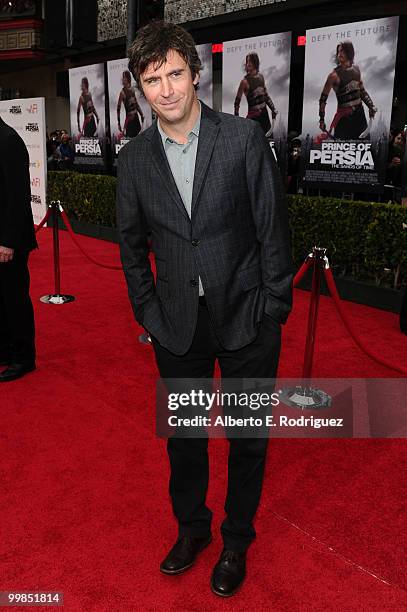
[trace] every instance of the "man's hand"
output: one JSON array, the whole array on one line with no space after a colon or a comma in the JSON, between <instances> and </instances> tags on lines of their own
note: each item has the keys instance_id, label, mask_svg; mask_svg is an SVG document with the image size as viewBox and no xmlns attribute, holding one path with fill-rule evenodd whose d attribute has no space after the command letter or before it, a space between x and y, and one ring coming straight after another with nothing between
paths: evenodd
<instances>
[{"instance_id":1,"label":"man's hand","mask_svg":"<svg viewBox=\"0 0 407 612\"><path fill-rule=\"evenodd\" d=\"M320 119L319 124L319 126L322 131L326 131L326 124L324 120L322 119Z\"/></svg>"},{"instance_id":2,"label":"man's hand","mask_svg":"<svg viewBox=\"0 0 407 612\"><path fill-rule=\"evenodd\" d=\"M5 263L10 262L13 258L14 253L14 249L3 246L0 246L0 263Z\"/></svg>"}]
</instances>

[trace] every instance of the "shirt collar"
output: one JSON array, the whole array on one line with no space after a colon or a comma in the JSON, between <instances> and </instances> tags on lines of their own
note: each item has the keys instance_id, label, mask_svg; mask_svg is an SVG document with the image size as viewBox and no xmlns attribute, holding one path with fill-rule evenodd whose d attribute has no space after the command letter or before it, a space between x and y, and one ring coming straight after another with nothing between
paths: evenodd
<instances>
[{"instance_id":1,"label":"shirt collar","mask_svg":"<svg viewBox=\"0 0 407 612\"><path fill-rule=\"evenodd\" d=\"M202 109L200 101L198 99L199 105L199 114L196 122L195 123L188 136L189 142L192 134L198 138L199 137L200 125L201 121ZM159 119L157 119L157 126L162 139L163 144L164 148L166 144L176 142L169 137L161 127Z\"/></svg>"}]
</instances>

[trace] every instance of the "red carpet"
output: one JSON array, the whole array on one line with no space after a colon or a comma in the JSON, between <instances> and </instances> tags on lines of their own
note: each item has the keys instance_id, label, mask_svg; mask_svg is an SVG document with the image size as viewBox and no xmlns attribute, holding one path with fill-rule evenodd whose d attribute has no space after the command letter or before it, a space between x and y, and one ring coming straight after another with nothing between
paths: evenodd
<instances>
[{"instance_id":1,"label":"red carpet","mask_svg":"<svg viewBox=\"0 0 407 612\"><path fill-rule=\"evenodd\" d=\"M222 601L209 591L209 576L220 550L219 525L223 517L227 447L225 441L211 440L211 480L208 503L214 512L214 541L191 570L179 577L162 576L157 565L175 538L176 530L167 495L168 468L164 441L154 437L154 383L157 375L150 347L138 343L139 328L134 324L122 273L99 268L82 257L65 232L61 233L62 291L76 296L76 302L62 306L40 304L39 297L53 291L50 229L39 232L40 250L31 256L32 295L35 306L38 340L38 371L1 388L1 489L0 590L63 591L67 612L187 611L246 610L301 612L401 611L407 609L407 583L405 569L405 442L398 440L271 440L263 498L257 517L258 538L248 554L248 579L240 593L231 600ZM393 373L365 358L346 333L329 299L323 297L315 360L315 374L321 377L396 377ZM384 358L407 365L407 338L399 333L397 315L346 302L345 308L364 340ZM301 369L309 293L296 290L294 311L284 330L280 375L299 376ZM81 242L99 261L118 262L117 245L80 237Z\"/></svg>"}]
</instances>

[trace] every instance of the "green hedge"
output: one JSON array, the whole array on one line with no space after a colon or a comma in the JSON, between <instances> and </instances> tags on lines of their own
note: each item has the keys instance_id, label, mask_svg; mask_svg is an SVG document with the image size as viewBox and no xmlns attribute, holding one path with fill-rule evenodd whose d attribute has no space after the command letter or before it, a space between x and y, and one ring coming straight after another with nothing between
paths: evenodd
<instances>
[{"instance_id":1,"label":"green hedge","mask_svg":"<svg viewBox=\"0 0 407 612\"><path fill-rule=\"evenodd\" d=\"M59 200L64 208L68 215L83 221L114 228L116 223L115 216L116 178L108 175L98 175L75 172L49 171L48 176L47 201Z\"/></svg>"},{"instance_id":2,"label":"green hedge","mask_svg":"<svg viewBox=\"0 0 407 612\"><path fill-rule=\"evenodd\" d=\"M356 279L372 281L378 284L397 287L407 282L407 229L403 229L403 224L407 225L407 208L393 203L388 204L343 200L331 198L297 195L288 197L293 253L294 260L297 267L301 264L313 245L327 247L330 261L336 274L351 276ZM48 201L60 200L68 214L80 220L110 227L115 227L115 197L116 179L110 176L78 173L74 172L48 172Z\"/></svg>"},{"instance_id":3,"label":"green hedge","mask_svg":"<svg viewBox=\"0 0 407 612\"><path fill-rule=\"evenodd\" d=\"M407 208L395 203L382 203L342 200L332 198L298 196L288 196L293 243L293 257L298 266L313 245L326 247L331 264L336 274L352 276L357 279L374 281L376 283L398 287L402 281L407 282L407 229L403 229L403 224L407 225Z\"/></svg>"}]
</instances>

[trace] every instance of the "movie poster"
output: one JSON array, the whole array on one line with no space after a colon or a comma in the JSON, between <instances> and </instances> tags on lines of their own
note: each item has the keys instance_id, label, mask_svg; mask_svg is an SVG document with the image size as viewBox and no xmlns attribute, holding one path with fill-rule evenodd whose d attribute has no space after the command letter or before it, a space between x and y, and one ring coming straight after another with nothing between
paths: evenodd
<instances>
[{"instance_id":1,"label":"movie poster","mask_svg":"<svg viewBox=\"0 0 407 612\"><path fill-rule=\"evenodd\" d=\"M119 152L124 145L128 143L130 139L136 136L151 125L152 119L150 106L137 88L136 84L128 68L129 58L124 58L107 62L109 101L110 130L113 153L114 164L117 164L117 157Z\"/></svg>"},{"instance_id":2,"label":"movie poster","mask_svg":"<svg viewBox=\"0 0 407 612\"><path fill-rule=\"evenodd\" d=\"M19 99L0 101L0 115L4 122L15 129L24 142L29 154L31 193L31 205L35 224L39 224L46 214L47 208L46 198L47 180L46 131L45 108L45 98L39 98Z\"/></svg>"},{"instance_id":3,"label":"movie poster","mask_svg":"<svg viewBox=\"0 0 407 612\"><path fill-rule=\"evenodd\" d=\"M352 192L381 192L384 186L391 116L399 17L389 17L380 19L308 30L306 47L302 141L303 177L306 184L313 187Z\"/></svg>"},{"instance_id":4,"label":"movie poster","mask_svg":"<svg viewBox=\"0 0 407 612\"><path fill-rule=\"evenodd\" d=\"M200 73L200 77L198 93L198 98L212 109L213 105L213 84L212 61L212 43L197 45L195 45L202 64L202 69Z\"/></svg>"},{"instance_id":5,"label":"movie poster","mask_svg":"<svg viewBox=\"0 0 407 612\"><path fill-rule=\"evenodd\" d=\"M69 69L70 103L71 127L72 140L75 152L75 165L103 165L106 141L105 122L105 100L104 63L90 65L76 68Z\"/></svg>"},{"instance_id":6,"label":"movie poster","mask_svg":"<svg viewBox=\"0 0 407 612\"><path fill-rule=\"evenodd\" d=\"M225 42L223 46L223 65L222 108L223 112L239 115L258 122L274 150L281 170L285 163L286 156L289 96L291 47L291 32L274 34Z\"/></svg>"}]
</instances>

